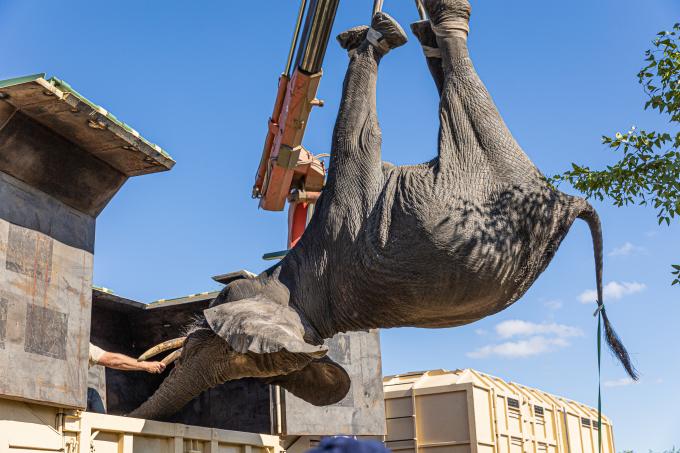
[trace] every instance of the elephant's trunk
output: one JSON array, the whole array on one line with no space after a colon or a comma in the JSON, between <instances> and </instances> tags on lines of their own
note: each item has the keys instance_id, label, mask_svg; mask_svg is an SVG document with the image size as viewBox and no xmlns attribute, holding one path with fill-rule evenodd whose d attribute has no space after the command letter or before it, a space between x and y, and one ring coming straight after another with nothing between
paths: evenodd
<instances>
[{"instance_id":1,"label":"elephant's trunk","mask_svg":"<svg viewBox=\"0 0 680 453\"><path fill-rule=\"evenodd\" d=\"M208 329L201 329L191 334L186 341L181 355L172 371L153 395L139 407L129 414L130 417L149 419L163 419L173 415L202 392L229 379L226 375L229 352L227 344Z\"/></svg>"}]
</instances>

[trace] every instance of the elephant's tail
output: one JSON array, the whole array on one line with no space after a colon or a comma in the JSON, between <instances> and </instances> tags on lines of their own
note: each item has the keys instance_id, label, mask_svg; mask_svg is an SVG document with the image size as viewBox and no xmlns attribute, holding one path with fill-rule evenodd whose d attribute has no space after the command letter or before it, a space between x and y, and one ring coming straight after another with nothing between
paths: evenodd
<instances>
[{"instance_id":1,"label":"elephant's tail","mask_svg":"<svg viewBox=\"0 0 680 453\"><path fill-rule=\"evenodd\" d=\"M615 331L608 318L603 302L603 285L602 281L603 267L603 242L601 225L599 217L594 208L584 200L584 209L579 213L578 218L582 219L586 221L590 229L593 243L596 271L597 297L598 308L601 312L602 318L604 322L605 336L608 346L621 363L630 377L634 380L638 380L638 373L632 363L629 355L621 340Z\"/></svg>"}]
</instances>

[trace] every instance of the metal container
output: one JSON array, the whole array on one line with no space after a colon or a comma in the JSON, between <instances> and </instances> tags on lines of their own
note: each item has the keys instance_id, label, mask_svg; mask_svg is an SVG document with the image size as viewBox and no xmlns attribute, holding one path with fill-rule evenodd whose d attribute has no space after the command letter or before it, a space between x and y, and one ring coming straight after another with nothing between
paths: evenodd
<instances>
[{"instance_id":1,"label":"metal container","mask_svg":"<svg viewBox=\"0 0 680 453\"><path fill-rule=\"evenodd\" d=\"M583 404L469 369L453 371L439 370L384 377L384 388L387 425L386 445L394 452L405 453L596 453L598 436L597 411ZM603 453L615 453L611 420L602 416Z\"/></svg>"},{"instance_id":2,"label":"metal container","mask_svg":"<svg viewBox=\"0 0 680 453\"><path fill-rule=\"evenodd\" d=\"M174 162L161 148L145 140L135 131L102 108L83 97L62 80L35 75L0 82L0 396L74 408L84 408L86 404L88 347L90 331L91 287L96 217L129 177L171 169Z\"/></svg>"},{"instance_id":3,"label":"metal container","mask_svg":"<svg viewBox=\"0 0 680 453\"><path fill-rule=\"evenodd\" d=\"M275 453L282 451L277 436L255 434L194 426L75 411L67 411L46 406L0 399L0 452L5 453L55 452L76 453L144 453L148 452L165 453L218 453L222 452Z\"/></svg>"}]
</instances>

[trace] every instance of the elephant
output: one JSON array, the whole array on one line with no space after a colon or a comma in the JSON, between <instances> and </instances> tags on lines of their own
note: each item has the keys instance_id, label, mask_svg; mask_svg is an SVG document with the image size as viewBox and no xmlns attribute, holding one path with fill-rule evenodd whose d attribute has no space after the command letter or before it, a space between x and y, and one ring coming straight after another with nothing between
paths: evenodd
<instances>
[{"instance_id":1,"label":"elephant","mask_svg":"<svg viewBox=\"0 0 680 453\"><path fill-rule=\"evenodd\" d=\"M304 235L280 262L256 276L230 282L188 331L174 369L155 393L129 416L144 418L169 417L201 392L229 380L252 377L281 386L314 405L328 405L341 400L349 390L350 379L344 369L328 358L322 341L340 332L399 327L445 328L466 325L503 310L519 299L545 269L577 217L590 227L594 249L598 302L604 320L606 341L632 378L638 375L604 311L602 284L602 231L597 213L585 199L564 194L550 185L513 138L473 66L467 46L471 6L467 0L423 0L429 19L411 27L422 45L440 97L438 156L420 165L395 166L381 159L381 135L376 108L376 87L379 64L387 53L407 42L406 34L396 21L385 12L375 13L370 26L355 27L338 35L339 44L348 51L349 63L334 131L326 184Z\"/></svg>"}]
</instances>

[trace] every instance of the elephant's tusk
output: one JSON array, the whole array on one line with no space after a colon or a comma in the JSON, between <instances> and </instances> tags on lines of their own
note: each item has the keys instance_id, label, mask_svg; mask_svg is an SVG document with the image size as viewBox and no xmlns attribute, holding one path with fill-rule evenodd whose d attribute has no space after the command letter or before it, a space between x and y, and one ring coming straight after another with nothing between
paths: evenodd
<instances>
[{"instance_id":1,"label":"elephant's tusk","mask_svg":"<svg viewBox=\"0 0 680 453\"><path fill-rule=\"evenodd\" d=\"M169 340L159 344L151 348L142 354L137 360L140 361L144 361L165 351L178 348L182 346L187 337L182 337L170 340Z\"/></svg>"},{"instance_id":2,"label":"elephant's tusk","mask_svg":"<svg viewBox=\"0 0 680 453\"><path fill-rule=\"evenodd\" d=\"M174 351L168 355L163 359L161 361L166 367L177 360L180 356L182 354L183 348L181 348Z\"/></svg>"}]
</instances>

